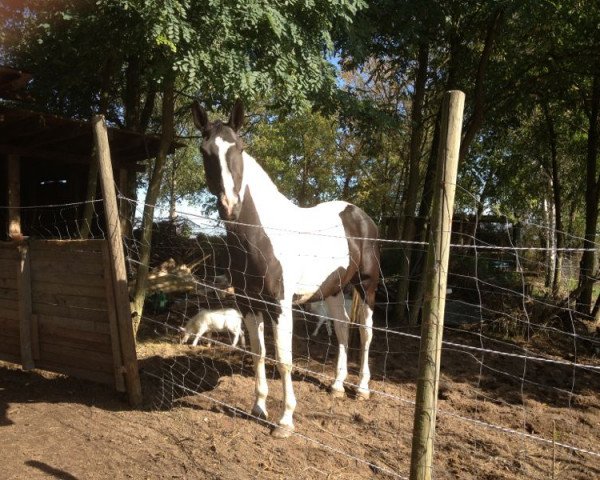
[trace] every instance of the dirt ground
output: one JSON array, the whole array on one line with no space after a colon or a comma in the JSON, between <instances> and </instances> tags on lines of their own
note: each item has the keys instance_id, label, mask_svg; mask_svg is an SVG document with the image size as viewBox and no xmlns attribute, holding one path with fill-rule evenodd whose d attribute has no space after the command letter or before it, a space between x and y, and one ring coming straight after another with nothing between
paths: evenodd
<instances>
[{"instance_id":1,"label":"dirt ground","mask_svg":"<svg viewBox=\"0 0 600 480\"><path fill-rule=\"evenodd\" d=\"M295 418L297 435L282 441L269 436L269 427L245 415L252 405L254 384L250 356L224 347L201 347L181 346L157 328L138 346L145 402L142 408L132 409L111 388L46 372L23 372L16 366L0 364L0 440L2 447L0 477L6 479L194 478L203 479L347 479L408 477L409 468L418 343L413 339L377 330L372 349L372 398L364 403L351 396L334 400L326 391L333 370L335 349L324 329L316 340L307 335L308 327L299 326L295 329L295 390L298 402ZM444 350L437 430L434 477L440 479L600 479L600 376L599 372L449 348ZM271 418L278 418L282 388L272 365L268 369L270 392L268 403ZM482 336L447 331L446 340L481 346ZM484 347L518 352L516 348L486 339ZM577 362L598 362L592 357L577 357ZM578 447L578 451L563 448L560 443ZM355 368L348 379L356 382ZM528 436L547 439L545 444Z\"/></svg>"}]
</instances>

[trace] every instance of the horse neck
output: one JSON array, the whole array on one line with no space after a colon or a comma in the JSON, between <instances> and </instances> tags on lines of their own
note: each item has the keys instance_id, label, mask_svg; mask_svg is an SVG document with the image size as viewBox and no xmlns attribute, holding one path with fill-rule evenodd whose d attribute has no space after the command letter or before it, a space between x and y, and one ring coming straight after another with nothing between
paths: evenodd
<instances>
[{"instance_id":1,"label":"horse neck","mask_svg":"<svg viewBox=\"0 0 600 480\"><path fill-rule=\"evenodd\" d=\"M291 210L297 208L293 203L280 192L267 173L252 156L244 152L243 156L244 160L244 182L250 192L256 208L260 211L264 209L277 210Z\"/></svg>"}]
</instances>

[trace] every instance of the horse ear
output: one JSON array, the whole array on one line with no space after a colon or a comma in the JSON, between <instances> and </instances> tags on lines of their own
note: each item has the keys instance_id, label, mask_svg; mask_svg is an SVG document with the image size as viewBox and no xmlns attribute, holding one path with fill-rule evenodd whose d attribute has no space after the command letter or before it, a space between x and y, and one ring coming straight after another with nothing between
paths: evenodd
<instances>
[{"instance_id":1,"label":"horse ear","mask_svg":"<svg viewBox=\"0 0 600 480\"><path fill-rule=\"evenodd\" d=\"M192 103L192 110L194 122L195 126L201 131L203 132L207 130L208 124L208 117L206 112L204 108L199 104L201 103L197 100Z\"/></svg>"},{"instance_id":2,"label":"horse ear","mask_svg":"<svg viewBox=\"0 0 600 480\"><path fill-rule=\"evenodd\" d=\"M238 98L235 103L231 114L229 119L228 124L236 133L240 130L244 122L244 107L242 101Z\"/></svg>"}]
</instances>

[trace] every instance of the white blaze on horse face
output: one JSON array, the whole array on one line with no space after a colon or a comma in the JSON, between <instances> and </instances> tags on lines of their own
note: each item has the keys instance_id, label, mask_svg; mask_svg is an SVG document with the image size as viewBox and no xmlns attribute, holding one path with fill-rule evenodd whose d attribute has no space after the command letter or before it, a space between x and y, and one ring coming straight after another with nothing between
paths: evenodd
<instances>
[{"instance_id":1,"label":"white blaze on horse face","mask_svg":"<svg viewBox=\"0 0 600 480\"><path fill-rule=\"evenodd\" d=\"M218 155L220 163L222 180L224 192L219 199L223 204L226 209L227 215L231 215L236 204L240 201L234 190L234 179L227 163L226 156L229 149L236 144L226 141L220 137L215 137L215 143L218 148Z\"/></svg>"}]
</instances>

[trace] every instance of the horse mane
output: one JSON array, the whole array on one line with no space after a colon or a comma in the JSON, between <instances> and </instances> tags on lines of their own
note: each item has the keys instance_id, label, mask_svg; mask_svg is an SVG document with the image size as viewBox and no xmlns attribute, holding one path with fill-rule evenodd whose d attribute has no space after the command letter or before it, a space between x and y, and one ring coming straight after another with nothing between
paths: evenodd
<instances>
[{"instance_id":1,"label":"horse mane","mask_svg":"<svg viewBox=\"0 0 600 480\"><path fill-rule=\"evenodd\" d=\"M277 186L263 168L254 157L244 151L243 153L244 165L244 181L253 192L253 198L264 197L268 197L271 202L274 197L286 203L293 204L287 197L280 192ZM253 190L252 187L258 187Z\"/></svg>"}]
</instances>

